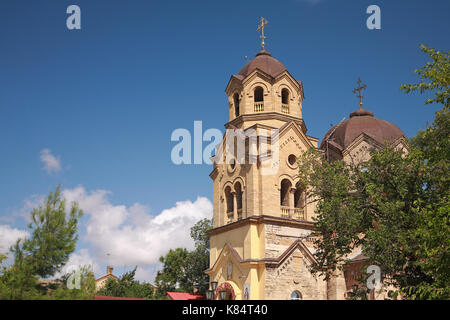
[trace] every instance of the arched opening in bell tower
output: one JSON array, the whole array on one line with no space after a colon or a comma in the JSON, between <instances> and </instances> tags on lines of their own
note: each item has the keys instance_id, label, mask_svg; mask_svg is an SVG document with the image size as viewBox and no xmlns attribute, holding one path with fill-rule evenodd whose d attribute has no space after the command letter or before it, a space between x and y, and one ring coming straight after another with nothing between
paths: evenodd
<instances>
[{"instance_id":1,"label":"arched opening in bell tower","mask_svg":"<svg viewBox=\"0 0 450 320\"><path fill-rule=\"evenodd\" d=\"M264 91L262 87L259 86L255 88L254 93L254 102L262 102L264 101L263 94L264 96Z\"/></svg>"},{"instance_id":2,"label":"arched opening in bell tower","mask_svg":"<svg viewBox=\"0 0 450 320\"><path fill-rule=\"evenodd\" d=\"M234 211L233 202L233 196L231 192L231 187L229 186L228 185L225 189L226 207L226 213L231 213Z\"/></svg>"},{"instance_id":3,"label":"arched opening in bell tower","mask_svg":"<svg viewBox=\"0 0 450 320\"><path fill-rule=\"evenodd\" d=\"M236 182L235 186L234 186L236 194L237 209L238 219L238 220L242 219L242 187L240 182Z\"/></svg>"},{"instance_id":4,"label":"arched opening in bell tower","mask_svg":"<svg viewBox=\"0 0 450 320\"><path fill-rule=\"evenodd\" d=\"M289 114L289 90L285 88L283 88L281 92L281 111L284 113Z\"/></svg>"},{"instance_id":5,"label":"arched opening in bell tower","mask_svg":"<svg viewBox=\"0 0 450 320\"><path fill-rule=\"evenodd\" d=\"M283 179L281 182L280 201L280 205L288 207L289 205L289 191L291 188L291 182L287 179Z\"/></svg>"},{"instance_id":6,"label":"arched opening in bell tower","mask_svg":"<svg viewBox=\"0 0 450 320\"><path fill-rule=\"evenodd\" d=\"M238 93L235 93L233 97L234 103L235 118L236 116L237 118L240 114L240 112L239 97Z\"/></svg>"},{"instance_id":7,"label":"arched opening in bell tower","mask_svg":"<svg viewBox=\"0 0 450 320\"><path fill-rule=\"evenodd\" d=\"M297 187L294 194L294 218L297 219L304 219L304 213L305 199L305 195L304 191L301 187Z\"/></svg>"},{"instance_id":8,"label":"arched opening in bell tower","mask_svg":"<svg viewBox=\"0 0 450 320\"><path fill-rule=\"evenodd\" d=\"M264 91L262 87L259 86L254 89L254 110L255 112L259 112L264 111Z\"/></svg>"}]
</instances>

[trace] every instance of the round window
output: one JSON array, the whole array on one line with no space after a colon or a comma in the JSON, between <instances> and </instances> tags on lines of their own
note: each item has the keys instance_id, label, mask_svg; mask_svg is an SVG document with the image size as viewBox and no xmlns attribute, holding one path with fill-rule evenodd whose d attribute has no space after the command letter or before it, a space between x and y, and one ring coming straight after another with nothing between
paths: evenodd
<instances>
[{"instance_id":1,"label":"round window","mask_svg":"<svg viewBox=\"0 0 450 320\"><path fill-rule=\"evenodd\" d=\"M288 162L291 166L295 166L297 162L297 157L295 155L291 154L291 156L290 154L288 158Z\"/></svg>"}]
</instances>

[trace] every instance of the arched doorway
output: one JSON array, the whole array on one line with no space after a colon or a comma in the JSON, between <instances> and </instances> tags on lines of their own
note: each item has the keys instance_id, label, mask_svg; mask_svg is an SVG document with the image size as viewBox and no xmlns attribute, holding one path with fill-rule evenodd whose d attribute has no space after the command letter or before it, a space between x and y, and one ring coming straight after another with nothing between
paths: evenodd
<instances>
[{"instance_id":1,"label":"arched doorway","mask_svg":"<svg viewBox=\"0 0 450 320\"><path fill-rule=\"evenodd\" d=\"M236 298L236 293L232 285L228 282L224 282L217 287L216 291L216 295L217 299L221 299L221 291L225 291L225 299L223 300L235 300Z\"/></svg>"}]
</instances>

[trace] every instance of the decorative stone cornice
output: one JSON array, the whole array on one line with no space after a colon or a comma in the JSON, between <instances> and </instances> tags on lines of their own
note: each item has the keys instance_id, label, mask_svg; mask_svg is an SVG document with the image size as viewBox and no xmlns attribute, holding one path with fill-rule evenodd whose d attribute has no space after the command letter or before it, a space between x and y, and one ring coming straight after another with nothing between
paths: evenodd
<instances>
[{"instance_id":1,"label":"decorative stone cornice","mask_svg":"<svg viewBox=\"0 0 450 320\"><path fill-rule=\"evenodd\" d=\"M207 274L211 275L216 270L219 265L220 258L225 257L227 252L229 252L237 262L241 265L251 265L255 266L262 265L266 265L272 267L277 267L284 262L286 258L290 256L295 250L295 249L299 248L311 262L317 261L316 260L313 255L307 247L303 243L299 238L291 244L282 254L275 258L271 258L247 259L243 259L230 243L226 243L215 262L213 266L204 271Z\"/></svg>"},{"instance_id":2,"label":"decorative stone cornice","mask_svg":"<svg viewBox=\"0 0 450 320\"><path fill-rule=\"evenodd\" d=\"M212 229L208 232L208 236L219 234L235 229L245 226L253 224L257 225L262 224L269 224L283 226L300 227L304 229L310 230L314 230L314 222L303 220L296 220L288 218L279 217L264 215L260 216L251 216L223 226Z\"/></svg>"},{"instance_id":3,"label":"decorative stone cornice","mask_svg":"<svg viewBox=\"0 0 450 320\"><path fill-rule=\"evenodd\" d=\"M225 124L225 127L228 128L232 126L238 127L242 124L247 121L275 120L277 120L289 122L293 121L302 128L303 133L307 133L307 128L303 120L304 119L299 118L289 115L277 112L263 112L261 113L247 114L243 114Z\"/></svg>"}]
</instances>

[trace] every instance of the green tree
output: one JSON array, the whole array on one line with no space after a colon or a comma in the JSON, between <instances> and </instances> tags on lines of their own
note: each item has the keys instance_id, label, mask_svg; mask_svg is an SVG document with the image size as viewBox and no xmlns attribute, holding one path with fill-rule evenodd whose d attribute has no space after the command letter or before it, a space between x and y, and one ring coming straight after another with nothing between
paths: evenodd
<instances>
[{"instance_id":1,"label":"green tree","mask_svg":"<svg viewBox=\"0 0 450 320\"><path fill-rule=\"evenodd\" d=\"M300 157L299 175L302 186L308 187L308 199L317 203L315 229L316 263L312 265L311 271L329 278L336 269L342 269L348 254L358 246L368 258L363 274L367 265L375 264L381 268L386 284L395 284L409 299L448 299L450 295L450 262L449 257L450 235L448 198L449 194L449 117L448 113L449 79L448 51L443 53L421 45L422 50L430 55L433 61L416 71L423 81L414 85L403 85L402 89L408 92L417 90L434 92L434 98L427 99L426 103L442 103L442 109L437 112L433 124L412 139L407 156L387 146L377 151L372 150L370 160L365 163L324 162L321 155L312 149Z\"/></svg>"},{"instance_id":2,"label":"green tree","mask_svg":"<svg viewBox=\"0 0 450 320\"><path fill-rule=\"evenodd\" d=\"M2 270L2 273L0 273L1 275L3 272L4 268L3 264L2 266L4 260L6 260L7 256L5 254L1 254L0 252L0 270ZM2 299L2 294L6 292L6 285L1 280L0 283L0 299Z\"/></svg>"},{"instance_id":3,"label":"green tree","mask_svg":"<svg viewBox=\"0 0 450 320\"><path fill-rule=\"evenodd\" d=\"M53 276L62 269L67 262L70 255L74 250L77 239L77 233L78 220L82 216L82 212L78 207L77 203L71 203L71 209L66 214L66 203L65 199L61 198L60 186L58 186L55 192L50 193L45 203L37 208L32 210L31 215L31 221L28 226L32 231L30 237L25 239L20 239L10 249L14 256L14 262L12 266L8 267L3 267L0 277L0 282L2 286L1 298L6 299L26 299L37 298L42 292L38 282L39 277L43 278Z\"/></svg>"},{"instance_id":4,"label":"green tree","mask_svg":"<svg viewBox=\"0 0 450 320\"><path fill-rule=\"evenodd\" d=\"M418 91L421 93L434 93L434 97L430 98L425 101L425 104L437 103L448 107L450 102L450 94L449 90L450 76L450 68L449 57L450 51L438 51L433 48L421 44L420 49L425 53L429 55L432 61L426 63L422 68L413 71L418 74L420 78L420 82L413 84L405 84L399 87L407 93Z\"/></svg>"},{"instance_id":5,"label":"green tree","mask_svg":"<svg viewBox=\"0 0 450 320\"><path fill-rule=\"evenodd\" d=\"M204 272L209 266L209 239L208 232L211 228L211 220L207 219L202 219L193 226L190 231L191 238L194 240L195 248L192 252L184 248L179 248L169 251L164 257L160 257L160 261L163 265L162 270L158 271L155 281L158 288L157 293L159 298L164 298L167 291L185 291L193 293L196 288L201 295L205 293L209 286L209 278Z\"/></svg>"},{"instance_id":6,"label":"green tree","mask_svg":"<svg viewBox=\"0 0 450 320\"><path fill-rule=\"evenodd\" d=\"M186 261L185 268L187 281L186 286L187 291L194 292L194 288L197 288L199 294L205 294L209 287L209 276L204 272L209 266L209 255L210 245L208 232L211 228L211 220L207 219L204 219L197 222L191 229L190 235L195 244L195 249L188 254Z\"/></svg>"},{"instance_id":7,"label":"green tree","mask_svg":"<svg viewBox=\"0 0 450 320\"><path fill-rule=\"evenodd\" d=\"M449 90L450 78L450 61L449 57L450 51L442 52L421 44L421 50L433 59L420 69L414 71L420 76L420 83L402 85L401 88L407 93L414 91L425 93L434 94L434 96L426 100L425 104L437 103L443 107L435 113L434 122L424 130L419 131L417 135L411 140L411 144L417 151L424 164L424 169L421 173L424 177L424 193L418 201L419 206L418 223L414 233L419 244L416 254L418 258L417 265L431 280L407 287L406 291L413 298L450 298L450 269L449 247L450 243L449 214L450 210L449 199L450 121L449 109L450 103L450 94Z\"/></svg>"},{"instance_id":8,"label":"green tree","mask_svg":"<svg viewBox=\"0 0 450 320\"><path fill-rule=\"evenodd\" d=\"M177 248L175 249L171 249L164 257L160 257L159 261L163 264L162 270L158 271L155 279L155 283L157 287L157 296L162 299L168 291L185 291L188 280L187 279L185 270L186 260L189 254L188 250L184 248Z\"/></svg>"},{"instance_id":9,"label":"green tree","mask_svg":"<svg viewBox=\"0 0 450 320\"><path fill-rule=\"evenodd\" d=\"M95 278L91 266L87 265L88 266L82 266L75 270L62 276L58 285L50 286L51 291L47 295L50 299L65 300L89 300L93 299L95 295L96 285ZM72 287L69 288L67 284L72 282Z\"/></svg>"},{"instance_id":10,"label":"green tree","mask_svg":"<svg viewBox=\"0 0 450 320\"><path fill-rule=\"evenodd\" d=\"M134 279L137 267L132 270L124 274L117 280L112 278L108 279L104 287L100 289L97 293L97 295L106 296L124 297L139 298L144 298L149 299L154 297L153 292L154 288L151 284L144 282L142 283Z\"/></svg>"}]
</instances>

